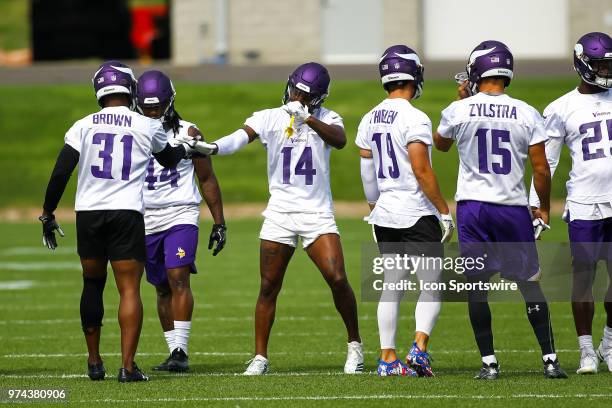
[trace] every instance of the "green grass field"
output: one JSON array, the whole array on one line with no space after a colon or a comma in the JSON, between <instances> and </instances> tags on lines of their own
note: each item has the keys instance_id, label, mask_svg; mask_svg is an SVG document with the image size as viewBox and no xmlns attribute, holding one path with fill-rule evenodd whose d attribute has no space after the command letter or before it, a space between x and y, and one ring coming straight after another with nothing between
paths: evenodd
<instances>
[{"instance_id":1,"label":"green grass field","mask_svg":"<svg viewBox=\"0 0 612 408\"><path fill-rule=\"evenodd\" d=\"M85 348L79 322L80 273L75 248L74 224L64 224L67 235L54 254L40 246L39 226L34 224L0 224L0 287L11 281L26 281L24 289L0 290L0 388L67 389L69 405L101 406L110 403L139 403L144 406L263 405L371 406L376 403L395 405L408 403L420 406L479 405L506 407L510 404L531 407L611 406L612 398L612 373L604 372L587 378L573 374L579 361L569 303L552 304L552 316L559 356L570 376L567 381L544 380L540 370L539 349L525 315L523 304L493 304L494 328L503 376L499 381L482 383L471 378L480 364L464 303L445 303L431 343L437 377L432 379L380 378L375 375L378 341L375 303L359 302L361 332L365 345L367 374L352 377L341 374L345 356L345 331L333 307L328 287L300 249L290 265L279 301L277 317L270 344L271 375L260 378L245 378L234 374L242 372L253 348L253 312L259 284L257 265L259 220L229 221L229 244L220 256L214 258L201 246L197 265L201 273L192 279L196 302L190 349L191 372L184 375L153 374L150 368L166 357L167 350L156 316L154 289L144 281L142 286L145 319L137 361L151 376L150 383L118 384L114 378L119 367L119 332L116 316L118 298L112 277L107 284L102 349L109 377L105 382L92 383L85 375ZM348 270L353 287L359 292L360 245L371 240L369 227L357 219L339 219ZM406 353L414 325L412 304L404 303L398 342L401 354ZM565 241L566 230L556 216L546 240ZM598 341L603 322L599 304L594 337ZM201 243L205 241L210 226L202 223Z\"/></svg>"},{"instance_id":2,"label":"green grass field","mask_svg":"<svg viewBox=\"0 0 612 408\"><path fill-rule=\"evenodd\" d=\"M98 109L90 84L77 85L0 86L0 143L0 173L3 181L0 185L0 208L12 206L40 206L43 200L44 190L67 129L78 119ZM214 140L239 128L253 111L280 105L284 84L280 83L256 83L206 84L178 83L176 107L184 118L199 125L209 140ZM363 195L359 173L358 153L354 143L359 119L385 96L378 81L367 82L336 81L332 83L331 95L325 105L344 116L349 144L342 150L333 152L331 156L331 179L334 198L338 200L363 200ZM266 155L260 144L256 141L234 156L214 158L214 164L226 202L249 202L266 201L268 197L266 178ZM509 90L511 95L525 100L541 111L550 102L571 89L576 83L575 78L555 79L525 79L518 76ZM414 104L428 114L436 128L440 117L440 113L455 97L455 84L451 81L432 80L426 82L424 94ZM458 163L457 153L454 148L450 153L433 152L433 164L438 176L443 194L451 199L455 191ZM565 152L557 171L553 188L553 198L564 197L570 157ZM63 206L69 207L73 204L76 181L74 176L62 201Z\"/></svg>"}]
</instances>

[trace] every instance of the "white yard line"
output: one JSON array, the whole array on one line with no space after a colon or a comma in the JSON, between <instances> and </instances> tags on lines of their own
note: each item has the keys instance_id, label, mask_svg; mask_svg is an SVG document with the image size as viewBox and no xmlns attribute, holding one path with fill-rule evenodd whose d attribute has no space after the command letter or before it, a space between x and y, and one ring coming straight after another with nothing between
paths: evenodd
<instances>
[{"instance_id":1,"label":"white yard line","mask_svg":"<svg viewBox=\"0 0 612 408\"><path fill-rule=\"evenodd\" d=\"M8 256L41 255L66 254L76 254L76 247L59 247L52 251L45 247L41 246L7 247L9 248L0 249L0 256Z\"/></svg>"},{"instance_id":2,"label":"white yard line","mask_svg":"<svg viewBox=\"0 0 612 408\"><path fill-rule=\"evenodd\" d=\"M9 353L0 356L7 359L22 358L81 358L87 356L87 353L36 353L14 354ZM252 356L251 352L191 352L189 356ZM476 349L471 349L467 350L436 350L432 351L432 355L447 354L463 354L476 353ZM336 351L323 351L301 352L302 355L345 355L347 351L341 350ZM541 353L540 349L509 349L507 350L502 350L496 351L500 354L509 353ZM167 356L167 352L139 352L137 356L149 357L150 356ZM578 351L575 349L557 349L556 353L573 353ZM281 351L270 353L274 356L279 355L293 355L293 352L284 352ZM106 357L118 357L122 354L116 353L101 353ZM377 355L379 352L375 350L367 350L363 353L368 354Z\"/></svg>"},{"instance_id":3,"label":"white yard line","mask_svg":"<svg viewBox=\"0 0 612 408\"><path fill-rule=\"evenodd\" d=\"M481 400L528 399L532 398L541 399L553 398L557 399L564 398L612 398L612 394L530 394L527 393L523 394L497 395L464 395L442 394L427 394L419 395L407 394L401 395L393 394L371 395L335 395L290 396L266 397L249 396L223 397L192 397L176 398L172 397L160 398L113 399L113 398L90 400L66 401L70 403L95 403L99 402L110 403L117 403L128 402L132 403L149 402L196 402L251 401L331 401L354 400L417 400L440 399Z\"/></svg>"},{"instance_id":4,"label":"white yard line","mask_svg":"<svg viewBox=\"0 0 612 408\"><path fill-rule=\"evenodd\" d=\"M81 266L79 262L0 262L0 270L32 271L47 270L82 270Z\"/></svg>"},{"instance_id":5,"label":"white yard line","mask_svg":"<svg viewBox=\"0 0 612 408\"><path fill-rule=\"evenodd\" d=\"M0 290L23 290L28 289L34 286L36 282L29 280L15 280L11 281L0 281ZM0 309L5 310L1 306Z\"/></svg>"}]
</instances>

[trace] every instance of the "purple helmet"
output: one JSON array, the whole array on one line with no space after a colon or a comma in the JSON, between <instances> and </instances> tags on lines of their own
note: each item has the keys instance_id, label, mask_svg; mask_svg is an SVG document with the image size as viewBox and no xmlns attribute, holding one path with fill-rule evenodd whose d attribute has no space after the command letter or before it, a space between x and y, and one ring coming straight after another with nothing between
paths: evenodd
<instances>
[{"instance_id":1,"label":"purple helmet","mask_svg":"<svg viewBox=\"0 0 612 408\"><path fill-rule=\"evenodd\" d=\"M414 81L416 88L413 99L417 98L421 95L424 81L424 68L420 61L419 57L414 50L405 45L394 45L385 50L379 62L379 72L383 86L387 89L387 84L400 81Z\"/></svg>"},{"instance_id":2,"label":"purple helmet","mask_svg":"<svg viewBox=\"0 0 612 408\"><path fill-rule=\"evenodd\" d=\"M501 42L492 40L488 40L481 43L474 49L470 55L468 63L466 67L470 89L473 94L478 93L478 84L481 79L489 77L501 77L505 78L505 86L508 86L513 77L513 55L507 46Z\"/></svg>"},{"instance_id":3,"label":"purple helmet","mask_svg":"<svg viewBox=\"0 0 612 408\"><path fill-rule=\"evenodd\" d=\"M155 70L151 70L143 73L138 80L136 96L138 109L142 114L142 108L151 108L159 106L165 108L161 117L166 118L167 114L173 109L173 105L176 93L174 87L170 78L160 71Z\"/></svg>"},{"instance_id":4,"label":"purple helmet","mask_svg":"<svg viewBox=\"0 0 612 408\"><path fill-rule=\"evenodd\" d=\"M582 79L586 83L608 89L612 87L612 38L607 34L600 32L592 32L581 37L576 44L574 50L574 68Z\"/></svg>"},{"instance_id":5,"label":"purple helmet","mask_svg":"<svg viewBox=\"0 0 612 408\"><path fill-rule=\"evenodd\" d=\"M128 94L132 100L131 110L135 108L135 103L134 99L136 91L136 79L131 69L126 65L118 61L107 61L100 66L93 76L92 81L99 105L102 106L101 99L105 96L110 94L123 93Z\"/></svg>"},{"instance_id":6,"label":"purple helmet","mask_svg":"<svg viewBox=\"0 0 612 408\"><path fill-rule=\"evenodd\" d=\"M318 109L325 100L329 94L330 80L330 76L326 68L322 65L315 62L311 62L298 66L288 78L287 84L283 98L283 104L289 103L291 93L296 92L302 92L307 94L312 98L309 106L310 110Z\"/></svg>"}]
</instances>

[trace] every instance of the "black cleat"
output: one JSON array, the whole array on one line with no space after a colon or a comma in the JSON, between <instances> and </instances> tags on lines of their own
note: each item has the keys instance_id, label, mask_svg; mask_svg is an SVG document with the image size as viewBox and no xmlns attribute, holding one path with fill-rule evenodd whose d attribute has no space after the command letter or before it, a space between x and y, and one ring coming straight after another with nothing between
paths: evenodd
<instances>
[{"instance_id":1,"label":"black cleat","mask_svg":"<svg viewBox=\"0 0 612 408\"><path fill-rule=\"evenodd\" d=\"M171 359L172 359L172 355L170 355L166 360L158 365L153 367L153 370L156 371L169 371L169 369L168 365Z\"/></svg>"},{"instance_id":2,"label":"black cleat","mask_svg":"<svg viewBox=\"0 0 612 408\"><path fill-rule=\"evenodd\" d=\"M189 369L188 362L188 357L184 350L180 348L177 348L172 351L167 363L168 371L175 372L184 372Z\"/></svg>"},{"instance_id":3,"label":"black cleat","mask_svg":"<svg viewBox=\"0 0 612 408\"><path fill-rule=\"evenodd\" d=\"M132 370L130 373L126 368L122 368L119 370L118 379L119 382L133 382L148 381L149 377L144 374L138 367L134 361L132 366Z\"/></svg>"},{"instance_id":4,"label":"black cleat","mask_svg":"<svg viewBox=\"0 0 612 408\"><path fill-rule=\"evenodd\" d=\"M105 376L105 370L104 366L102 362L98 363L88 364L88 375L91 380L94 381L104 380Z\"/></svg>"},{"instance_id":5,"label":"black cleat","mask_svg":"<svg viewBox=\"0 0 612 408\"><path fill-rule=\"evenodd\" d=\"M498 364L496 363L489 364L483 363L483 366L478 374L473 378L481 380L493 380L498 379L500 370Z\"/></svg>"},{"instance_id":6,"label":"black cleat","mask_svg":"<svg viewBox=\"0 0 612 408\"><path fill-rule=\"evenodd\" d=\"M568 377L564 370L560 366L558 359L554 361L548 359L544 364L544 374L545 378L552 379L567 379Z\"/></svg>"}]
</instances>

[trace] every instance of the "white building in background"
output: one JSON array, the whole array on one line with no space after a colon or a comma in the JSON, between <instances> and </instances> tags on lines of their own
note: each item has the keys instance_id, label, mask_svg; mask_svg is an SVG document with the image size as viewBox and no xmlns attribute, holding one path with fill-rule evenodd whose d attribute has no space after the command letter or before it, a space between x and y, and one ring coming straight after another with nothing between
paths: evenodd
<instances>
[{"instance_id":1,"label":"white building in background","mask_svg":"<svg viewBox=\"0 0 612 408\"><path fill-rule=\"evenodd\" d=\"M462 60L477 43L486 39L496 39L506 42L518 58L533 59L553 59L566 58L573 44L580 35L590 31L612 32L612 0L369 0L173 0L171 7L172 44L173 62L178 65L193 65L208 62L228 62L232 64L293 64L309 60L317 60L326 63L373 63L388 44L403 43L413 46L429 60Z\"/></svg>"}]
</instances>

